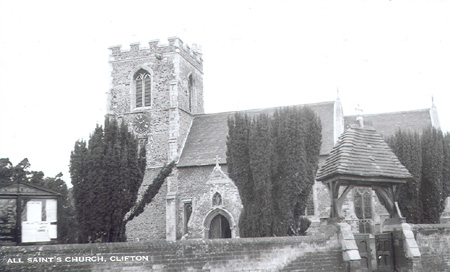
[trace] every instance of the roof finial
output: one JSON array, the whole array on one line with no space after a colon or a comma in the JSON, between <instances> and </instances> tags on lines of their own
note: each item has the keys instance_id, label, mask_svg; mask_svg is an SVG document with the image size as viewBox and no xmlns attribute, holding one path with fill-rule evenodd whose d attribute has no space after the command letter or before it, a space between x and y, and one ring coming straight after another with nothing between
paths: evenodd
<instances>
[{"instance_id":1,"label":"roof finial","mask_svg":"<svg viewBox=\"0 0 450 272\"><path fill-rule=\"evenodd\" d=\"M356 120L359 121L360 127L362 128L364 127L363 110L359 103L355 109L357 111L357 115Z\"/></svg>"},{"instance_id":2,"label":"roof finial","mask_svg":"<svg viewBox=\"0 0 450 272\"><path fill-rule=\"evenodd\" d=\"M432 95L431 99L432 97L432 107L435 107L434 100L434 96Z\"/></svg>"},{"instance_id":3,"label":"roof finial","mask_svg":"<svg viewBox=\"0 0 450 272\"><path fill-rule=\"evenodd\" d=\"M336 100L339 100L340 98L339 90L337 86L337 96Z\"/></svg>"},{"instance_id":4,"label":"roof finial","mask_svg":"<svg viewBox=\"0 0 450 272\"><path fill-rule=\"evenodd\" d=\"M217 154L215 159L216 163L215 168L220 168L219 162L220 158Z\"/></svg>"}]
</instances>

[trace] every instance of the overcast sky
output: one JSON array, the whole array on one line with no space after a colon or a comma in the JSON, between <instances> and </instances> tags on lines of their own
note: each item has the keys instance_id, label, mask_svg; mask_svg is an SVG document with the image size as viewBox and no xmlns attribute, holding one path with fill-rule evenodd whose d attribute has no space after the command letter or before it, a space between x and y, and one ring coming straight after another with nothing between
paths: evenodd
<instances>
[{"instance_id":1,"label":"overcast sky","mask_svg":"<svg viewBox=\"0 0 450 272\"><path fill-rule=\"evenodd\" d=\"M319 102L335 100L338 88L344 108L344 115L352 114L359 103L366 113L387 112L430 108L433 95L443 129L450 130L450 1L358 1L147 1L12 1L0 0L0 157L9 157L14 165L26 157L30 160L32 170L41 170L49 177L63 171L65 180L70 183L69 169L70 154L77 139L87 139L97 123L102 124L106 108L106 93L109 88L109 47L120 44L126 50L130 43L140 42L143 47L156 38L166 45L168 37L178 36L187 44L195 43L203 47L205 108L207 112L215 112Z\"/></svg>"}]
</instances>

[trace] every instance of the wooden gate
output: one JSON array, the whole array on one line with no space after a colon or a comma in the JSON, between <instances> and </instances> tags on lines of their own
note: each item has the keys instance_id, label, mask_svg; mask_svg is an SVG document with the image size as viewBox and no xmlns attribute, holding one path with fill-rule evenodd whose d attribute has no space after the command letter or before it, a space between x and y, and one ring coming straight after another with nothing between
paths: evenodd
<instances>
[{"instance_id":1,"label":"wooden gate","mask_svg":"<svg viewBox=\"0 0 450 272\"><path fill-rule=\"evenodd\" d=\"M392 238L392 234L390 233L381 233L383 234L379 234L375 235L376 246L377 266L377 271L394 271L394 255Z\"/></svg>"},{"instance_id":2,"label":"wooden gate","mask_svg":"<svg viewBox=\"0 0 450 272\"><path fill-rule=\"evenodd\" d=\"M372 271L371 261L370 238L369 234L354 234L355 240L357 244L359 252L361 259L361 271Z\"/></svg>"}]
</instances>

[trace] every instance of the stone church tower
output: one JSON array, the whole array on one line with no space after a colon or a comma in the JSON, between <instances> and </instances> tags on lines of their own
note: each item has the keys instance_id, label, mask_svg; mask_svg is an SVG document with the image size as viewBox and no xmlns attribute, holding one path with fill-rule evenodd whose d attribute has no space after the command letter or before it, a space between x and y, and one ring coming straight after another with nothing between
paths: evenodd
<instances>
[{"instance_id":1,"label":"stone church tower","mask_svg":"<svg viewBox=\"0 0 450 272\"><path fill-rule=\"evenodd\" d=\"M141 48L139 43L131 44L129 50L122 50L120 46L110 47L111 52L109 61L111 70L110 89L107 95L107 115L113 115L120 120L127 122L139 138L141 144L146 146L147 154L147 168L141 192L152 182L153 178L164 164L178 158L185 142L194 114L204 114L203 95L203 63L201 51L195 45L191 48L186 46L178 37L168 39L169 45L161 45L158 40L149 42L149 47ZM168 239L174 239L176 219L175 213L177 184L177 170L167 179L167 186L161 189L158 197L165 197L166 207L153 207L152 210L156 213L155 217L165 218L167 222L155 222L153 226L142 227L145 223L135 219L128 228L144 229L158 233L165 233ZM161 198L155 202L165 202Z\"/></svg>"},{"instance_id":2,"label":"stone church tower","mask_svg":"<svg viewBox=\"0 0 450 272\"><path fill-rule=\"evenodd\" d=\"M192 114L204 113L203 100L203 70L201 54L194 45L191 49L178 38L169 38L169 45L160 45L158 41L151 41L148 48L140 48L139 43L131 44L129 51L121 50L121 46L110 47L111 86L108 94L107 105L108 114L112 114L128 123L139 136L140 140L146 143L148 151L152 150L147 155L147 167L156 168L176 158L179 154L192 121Z\"/></svg>"}]
</instances>

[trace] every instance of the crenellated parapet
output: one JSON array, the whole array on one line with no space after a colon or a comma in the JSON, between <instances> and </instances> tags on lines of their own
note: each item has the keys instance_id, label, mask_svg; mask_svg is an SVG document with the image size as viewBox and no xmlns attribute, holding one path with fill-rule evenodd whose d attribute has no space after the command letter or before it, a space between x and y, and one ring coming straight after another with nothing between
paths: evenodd
<instances>
[{"instance_id":1,"label":"crenellated parapet","mask_svg":"<svg viewBox=\"0 0 450 272\"><path fill-rule=\"evenodd\" d=\"M203 70L203 62L201 50L201 47L193 43L192 48L185 44L183 42L180 38L176 37L168 38L169 44L160 44L159 40L153 40L148 42L148 47L140 47L140 43L132 43L129 50L122 50L120 45L110 47L111 52L110 57L110 62L123 61L135 59L139 58L154 57L160 60L164 55L171 54L179 54L190 63L202 72Z\"/></svg>"}]
</instances>

